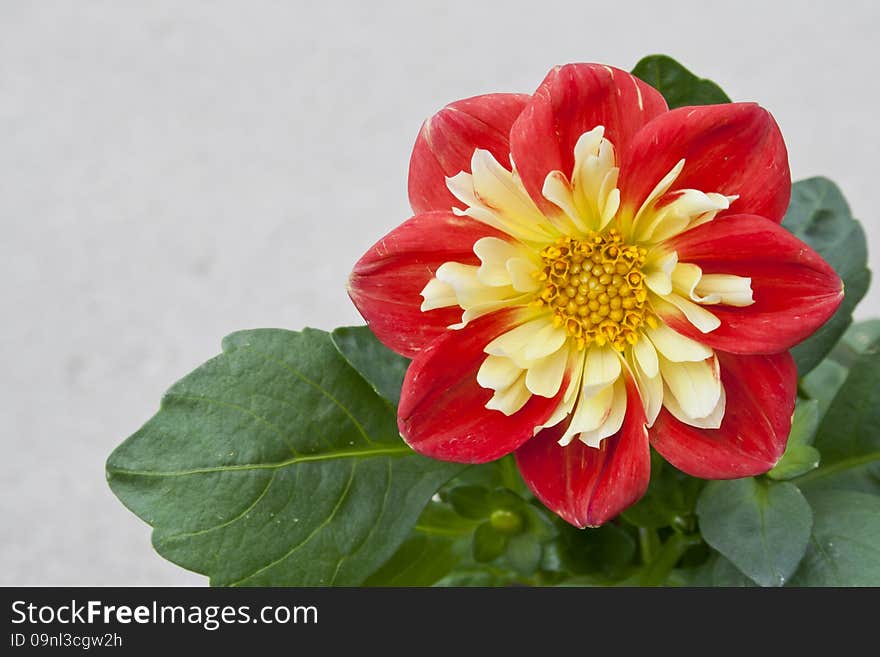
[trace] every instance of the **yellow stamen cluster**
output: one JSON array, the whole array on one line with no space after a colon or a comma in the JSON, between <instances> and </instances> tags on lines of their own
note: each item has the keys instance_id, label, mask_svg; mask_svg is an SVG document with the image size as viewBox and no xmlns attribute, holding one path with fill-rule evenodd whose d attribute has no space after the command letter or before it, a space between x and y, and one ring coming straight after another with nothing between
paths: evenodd
<instances>
[{"instance_id":1,"label":"yellow stamen cluster","mask_svg":"<svg viewBox=\"0 0 880 657\"><path fill-rule=\"evenodd\" d=\"M547 306L554 312L554 325L563 327L581 350L594 343L600 346L608 344L620 352L636 342L642 325L656 326L657 321L647 308L647 293L641 269L645 261L646 249L625 244L617 228L603 233L596 233L583 240L570 237L561 238L541 251L543 267L536 275L545 285L535 303L540 306Z\"/></svg>"}]
</instances>

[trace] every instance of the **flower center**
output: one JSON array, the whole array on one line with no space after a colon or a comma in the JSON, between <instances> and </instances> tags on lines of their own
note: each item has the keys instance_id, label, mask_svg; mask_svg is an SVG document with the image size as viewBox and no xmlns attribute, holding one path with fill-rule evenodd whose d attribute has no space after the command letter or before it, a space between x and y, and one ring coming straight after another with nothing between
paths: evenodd
<instances>
[{"instance_id":1,"label":"flower center","mask_svg":"<svg viewBox=\"0 0 880 657\"><path fill-rule=\"evenodd\" d=\"M567 333L581 350L595 342L599 346L609 344L618 351L623 351L627 344L636 344L641 325L656 326L657 321L647 306L647 293L641 269L645 261L646 249L625 243L617 228L601 233L595 233L584 239L563 237L541 251L543 266L536 274L539 280L545 283L535 303L540 306L546 305L554 314L554 326L564 326Z\"/></svg>"}]
</instances>

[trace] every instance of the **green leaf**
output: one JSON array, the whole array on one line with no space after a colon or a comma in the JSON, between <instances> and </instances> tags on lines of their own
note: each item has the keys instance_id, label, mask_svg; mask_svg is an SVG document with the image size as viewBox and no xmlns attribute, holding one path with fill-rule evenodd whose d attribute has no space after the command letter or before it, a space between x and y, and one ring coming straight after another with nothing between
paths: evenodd
<instances>
[{"instance_id":1,"label":"green leaf","mask_svg":"<svg viewBox=\"0 0 880 657\"><path fill-rule=\"evenodd\" d=\"M506 554L512 568L521 575L526 576L534 574L538 568L541 562L542 552L542 545L539 539L533 535L529 534L520 534L509 539Z\"/></svg>"},{"instance_id":2,"label":"green leaf","mask_svg":"<svg viewBox=\"0 0 880 657\"><path fill-rule=\"evenodd\" d=\"M473 485L468 485L464 486L457 486L453 488L446 493L446 497L453 508L458 514L465 518L476 520L481 520L488 517L492 509L489 503L489 492L485 487Z\"/></svg>"},{"instance_id":3,"label":"green leaf","mask_svg":"<svg viewBox=\"0 0 880 657\"><path fill-rule=\"evenodd\" d=\"M844 335L843 341L852 352L857 355L862 355L871 349L876 343L880 342L880 319L875 318L855 323L848 329Z\"/></svg>"},{"instance_id":4,"label":"green leaf","mask_svg":"<svg viewBox=\"0 0 880 657\"><path fill-rule=\"evenodd\" d=\"M826 358L815 368L801 380L800 388L812 399L818 403L818 414L820 418L824 417L836 394L847 378L848 369L830 358Z\"/></svg>"},{"instance_id":5,"label":"green leaf","mask_svg":"<svg viewBox=\"0 0 880 657\"><path fill-rule=\"evenodd\" d=\"M509 585L516 579L515 573L497 569L489 569L482 567L464 567L455 570L434 585L438 587L497 587Z\"/></svg>"},{"instance_id":6,"label":"green leaf","mask_svg":"<svg viewBox=\"0 0 880 657\"><path fill-rule=\"evenodd\" d=\"M788 480L803 474L818 467L820 460L820 452L811 445L819 425L819 404L817 400L803 400L799 399L796 406L789 438L784 455L773 469L766 474L771 478L777 480Z\"/></svg>"},{"instance_id":7,"label":"green leaf","mask_svg":"<svg viewBox=\"0 0 880 657\"><path fill-rule=\"evenodd\" d=\"M387 562L364 582L364 586L430 586L449 574L463 559L469 548L472 534L477 524L458 515L446 504L430 502L420 516L410 536Z\"/></svg>"},{"instance_id":8,"label":"green leaf","mask_svg":"<svg viewBox=\"0 0 880 657\"><path fill-rule=\"evenodd\" d=\"M454 540L446 537L432 536L416 533L405 541L390 560L364 582L364 586L414 586L418 587L431 586L452 571L460 560L460 556L456 553Z\"/></svg>"},{"instance_id":9,"label":"green leaf","mask_svg":"<svg viewBox=\"0 0 880 657\"><path fill-rule=\"evenodd\" d=\"M691 528L686 526L693 518L694 509L698 495L704 484L703 480L697 479L684 474L663 460L656 452L652 451L651 462L651 478L647 492L639 502L623 512L622 516L628 522L636 526L651 529L674 526L690 532Z\"/></svg>"},{"instance_id":10,"label":"green leaf","mask_svg":"<svg viewBox=\"0 0 880 657\"><path fill-rule=\"evenodd\" d=\"M747 587L755 587L755 582L745 575L732 563L722 555L718 554L714 560L711 570L711 586L716 587L740 588Z\"/></svg>"},{"instance_id":11,"label":"green leaf","mask_svg":"<svg viewBox=\"0 0 880 657\"><path fill-rule=\"evenodd\" d=\"M128 508L154 527L153 543L159 554L188 569L208 575L214 585L359 585L392 555L403 542L431 495L461 467L427 459L415 454L399 439L394 411L339 355L326 332L308 329L300 333L267 329L236 333L223 340L223 352L175 384L164 397L159 412L112 453L107 462L107 477L112 490Z\"/></svg>"},{"instance_id":12,"label":"green leaf","mask_svg":"<svg viewBox=\"0 0 880 657\"><path fill-rule=\"evenodd\" d=\"M797 480L798 485L805 489L830 488L856 490L871 493L880 493L880 390L880 343L876 342L857 359L820 425L814 444L822 455L822 466Z\"/></svg>"},{"instance_id":13,"label":"green leaf","mask_svg":"<svg viewBox=\"0 0 880 657\"><path fill-rule=\"evenodd\" d=\"M607 576L619 575L633 561L636 550L636 542L631 535L613 523L608 523L597 528L580 530L568 525L561 525L559 536L557 541L560 559L563 567L570 572L578 575L600 572Z\"/></svg>"},{"instance_id":14,"label":"green leaf","mask_svg":"<svg viewBox=\"0 0 880 657\"><path fill-rule=\"evenodd\" d=\"M699 78L671 57L664 55L651 55L640 60L632 70L632 74L654 87L664 96L670 109L685 106L730 103L730 99L717 84L709 80Z\"/></svg>"},{"instance_id":15,"label":"green leaf","mask_svg":"<svg viewBox=\"0 0 880 657\"><path fill-rule=\"evenodd\" d=\"M396 407L399 402L402 383L410 361L383 346L367 326L337 328L331 334L332 342L346 360L373 388L381 396L389 401Z\"/></svg>"},{"instance_id":16,"label":"green leaf","mask_svg":"<svg viewBox=\"0 0 880 657\"><path fill-rule=\"evenodd\" d=\"M762 586L782 586L794 572L806 550L812 524L812 515L809 505L796 486L789 483L765 483L752 478L710 482L703 491L697 505L697 512L704 540L728 559L741 571Z\"/></svg>"},{"instance_id":17,"label":"green leaf","mask_svg":"<svg viewBox=\"0 0 880 657\"><path fill-rule=\"evenodd\" d=\"M851 491L829 491L812 492L807 494L814 513L814 525L806 556L791 582L792 586L880 586L880 497Z\"/></svg>"},{"instance_id":18,"label":"green leaf","mask_svg":"<svg viewBox=\"0 0 880 657\"><path fill-rule=\"evenodd\" d=\"M854 219L848 205L838 187L826 178L817 177L799 181L793 185L790 204L782 225L817 251L835 270L844 282L845 296L841 305L831 319L809 338L792 349L801 376L813 369L834 346L852 321L852 312L867 290L870 280L870 273L867 267L867 248L864 232L859 222Z\"/></svg>"}]
</instances>

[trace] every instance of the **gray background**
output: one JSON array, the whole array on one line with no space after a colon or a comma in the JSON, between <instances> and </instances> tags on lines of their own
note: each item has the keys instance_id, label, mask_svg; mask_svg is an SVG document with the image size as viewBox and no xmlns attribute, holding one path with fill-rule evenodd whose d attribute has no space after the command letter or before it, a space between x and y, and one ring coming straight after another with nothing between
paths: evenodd
<instances>
[{"instance_id":1,"label":"gray background","mask_svg":"<svg viewBox=\"0 0 880 657\"><path fill-rule=\"evenodd\" d=\"M554 63L595 60L629 69L643 53L666 52L721 84L735 100L758 100L774 113L787 139L794 178L826 173L840 184L875 245L877 241L878 88L876 78L880 13L877 2L512 2L49 2L0 0L0 258L3 311L0 326L0 438L2 442L0 584L201 584L205 580L160 559L150 548L148 527L118 504L104 484L103 463L110 450L152 414L165 387L217 351L221 337L234 329L263 326L328 328L359 321L343 290L349 267L369 244L408 216L405 188L409 150L422 119L450 100L490 91L531 91ZM878 314L879 285L857 311L860 317Z\"/></svg>"}]
</instances>

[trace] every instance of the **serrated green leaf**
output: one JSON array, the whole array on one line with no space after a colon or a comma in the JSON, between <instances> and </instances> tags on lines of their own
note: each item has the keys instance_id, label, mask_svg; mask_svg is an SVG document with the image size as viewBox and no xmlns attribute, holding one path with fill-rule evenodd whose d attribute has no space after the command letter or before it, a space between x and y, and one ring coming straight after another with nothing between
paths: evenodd
<instances>
[{"instance_id":1,"label":"serrated green leaf","mask_svg":"<svg viewBox=\"0 0 880 657\"><path fill-rule=\"evenodd\" d=\"M820 424L814 444L823 457L819 468L797 479L797 484L806 491L824 488L855 490L871 493L880 493L880 399L880 343L875 342L856 361Z\"/></svg>"},{"instance_id":2,"label":"serrated green leaf","mask_svg":"<svg viewBox=\"0 0 880 657\"><path fill-rule=\"evenodd\" d=\"M331 334L331 339L338 350L346 360L373 388L381 396L386 399L396 407L399 402L402 383L410 361L383 346L367 326L337 328Z\"/></svg>"},{"instance_id":3,"label":"serrated green leaf","mask_svg":"<svg viewBox=\"0 0 880 657\"><path fill-rule=\"evenodd\" d=\"M670 109L684 106L729 103L730 99L715 82L698 77L671 57L664 55L651 55L640 60L633 69L632 74L654 87L664 96Z\"/></svg>"},{"instance_id":4,"label":"serrated green leaf","mask_svg":"<svg viewBox=\"0 0 880 657\"><path fill-rule=\"evenodd\" d=\"M820 452L811 445L814 439L819 423L819 404L817 400L805 400L799 399L796 406L789 438L784 455L773 469L766 474L771 478L777 480L788 480L803 474L818 467L820 460Z\"/></svg>"},{"instance_id":5,"label":"serrated green leaf","mask_svg":"<svg viewBox=\"0 0 880 657\"><path fill-rule=\"evenodd\" d=\"M819 490L806 493L814 513L814 527L805 557L791 582L791 586L880 586L880 497L852 491Z\"/></svg>"},{"instance_id":6,"label":"serrated green leaf","mask_svg":"<svg viewBox=\"0 0 880 657\"><path fill-rule=\"evenodd\" d=\"M214 585L359 585L399 548L434 491L461 467L424 458L409 450L398 435L394 412L342 358L325 332L307 329L300 333L267 329L236 333L223 340L223 352L172 386L155 416L113 452L106 463L109 486L125 505L153 527L153 545L162 556L188 569L208 575Z\"/></svg>"},{"instance_id":7,"label":"serrated green leaf","mask_svg":"<svg viewBox=\"0 0 880 657\"><path fill-rule=\"evenodd\" d=\"M710 482L703 491L697 504L701 532L705 541L733 563L741 571L762 586L782 586L794 572L806 550L812 524L812 516L809 504L795 485L788 483L765 483L752 478Z\"/></svg>"},{"instance_id":8,"label":"serrated green leaf","mask_svg":"<svg viewBox=\"0 0 880 657\"><path fill-rule=\"evenodd\" d=\"M852 312L867 290L870 280L870 273L867 267L867 248L864 232L859 222L854 219L847 203L839 189L832 181L820 176L796 182L792 188L791 200L782 225L817 251L835 270L844 282L845 295L841 305L831 319L809 338L792 349L801 377L816 367L834 346L852 321Z\"/></svg>"}]
</instances>

